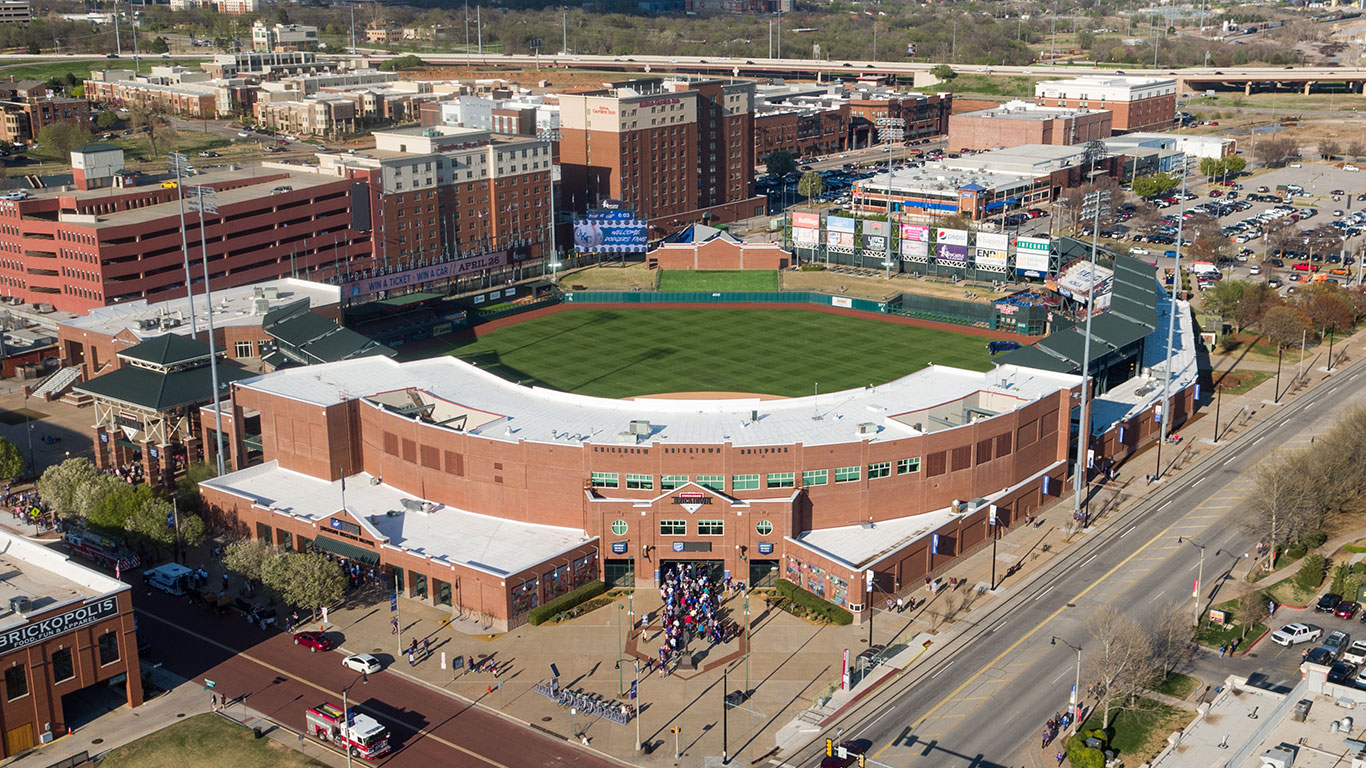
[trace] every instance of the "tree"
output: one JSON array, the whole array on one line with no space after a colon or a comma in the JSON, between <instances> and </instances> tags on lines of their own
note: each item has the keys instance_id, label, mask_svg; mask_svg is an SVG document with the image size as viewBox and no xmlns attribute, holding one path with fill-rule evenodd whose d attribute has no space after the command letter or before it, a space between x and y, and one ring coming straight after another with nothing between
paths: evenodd
<instances>
[{"instance_id":1,"label":"tree","mask_svg":"<svg viewBox=\"0 0 1366 768\"><path fill-rule=\"evenodd\" d=\"M119 123L119 119L116 113L112 110L104 110L99 112L95 120L95 126L102 130L108 130L113 128Z\"/></svg>"},{"instance_id":2,"label":"tree","mask_svg":"<svg viewBox=\"0 0 1366 768\"><path fill-rule=\"evenodd\" d=\"M171 121L163 108L158 105L135 105L129 108L129 122L133 130L146 134L152 156L158 156L157 143L158 139L174 140L174 132L171 127Z\"/></svg>"},{"instance_id":3,"label":"tree","mask_svg":"<svg viewBox=\"0 0 1366 768\"><path fill-rule=\"evenodd\" d=\"M1366 142L1359 140L1354 140L1346 145L1345 152L1347 156L1358 159L1366 155Z\"/></svg>"},{"instance_id":4,"label":"tree","mask_svg":"<svg viewBox=\"0 0 1366 768\"><path fill-rule=\"evenodd\" d=\"M1226 319L1236 314L1248 284L1244 281L1228 280L1216 281L1210 288L1205 291L1202 298L1204 309L1208 312L1216 314L1222 319Z\"/></svg>"},{"instance_id":5,"label":"tree","mask_svg":"<svg viewBox=\"0 0 1366 768\"><path fill-rule=\"evenodd\" d=\"M150 485L145 484L133 486L102 474L96 484L101 490L91 498L86 516L92 525L111 532L131 530L130 523L139 513L140 508L156 500L155 494ZM161 523L165 525L164 515Z\"/></svg>"},{"instance_id":6,"label":"tree","mask_svg":"<svg viewBox=\"0 0 1366 768\"><path fill-rule=\"evenodd\" d=\"M157 54L168 53L170 49L168 43L164 37L157 36L159 37L154 38L149 47L150 51Z\"/></svg>"},{"instance_id":7,"label":"tree","mask_svg":"<svg viewBox=\"0 0 1366 768\"><path fill-rule=\"evenodd\" d=\"M1193 630L1187 610L1180 602L1165 603L1147 623L1148 637L1152 652L1152 659L1161 677L1164 678L1188 668L1195 658L1195 646L1193 642Z\"/></svg>"},{"instance_id":8,"label":"tree","mask_svg":"<svg viewBox=\"0 0 1366 768\"><path fill-rule=\"evenodd\" d=\"M1267 311L1283 302L1282 296L1265 282L1252 282L1246 284L1244 288L1236 310L1236 324L1239 330L1258 325Z\"/></svg>"},{"instance_id":9,"label":"tree","mask_svg":"<svg viewBox=\"0 0 1366 768\"><path fill-rule=\"evenodd\" d=\"M941 81L951 81L957 77L957 73L947 64L938 64L930 70L930 74Z\"/></svg>"},{"instance_id":10,"label":"tree","mask_svg":"<svg viewBox=\"0 0 1366 768\"><path fill-rule=\"evenodd\" d=\"M824 181L819 172L812 170L804 173L798 182L797 188L798 194L802 195L810 200L818 196L824 192Z\"/></svg>"},{"instance_id":11,"label":"tree","mask_svg":"<svg viewBox=\"0 0 1366 768\"><path fill-rule=\"evenodd\" d=\"M203 518L196 514L187 512L179 514L179 524L176 530L178 537L178 544L191 549L201 546L207 540L209 532Z\"/></svg>"},{"instance_id":12,"label":"tree","mask_svg":"<svg viewBox=\"0 0 1366 768\"><path fill-rule=\"evenodd\" d=\"M224 549L223 560L225 567L251 581L264 582L265 564L278 553L269 543L259 539L240 539L229 543Z\"/></svg>"},{"instance_id":13,"label":"tree","mask_svg":"<svg viewBox=\"0 0 1366 768\"><path fill-rule=\"evenodd\" d=\"M1246 168L1247 163L1246 158L1236 155L1232 155L1222 159L1223 169L1223 174L1234 175L1242 173Z\"/></svg>"},{"instance_id":14,"label":"tree","mask_svg":"<svg viewBox=\"0 0 1366 768\"><path fill-rule=\"evenodd\" d=\"M1306 297L1302 302L1304 312L1319 331L1320 337L1331 331L1339 334L1351 328L1355 319L1352 308L1345 299L1326 292L1321 292ZM1346 294L1337 286L1333 286L1341 293Z\"/></svg>"},{"instance_id":15,"label":"tree","mask_svg":"<svg viewBox=\"0 0 1366 768\"><path fill-rule=\"evenodd\" d=\"M1242 636L1245 639L1250 628L1264 621L1270 615L1269 604L1269 598L1263 593L1254 590L1244 594L1238 599L1237 608L1237 618L1241 622Z\"/></svg>"},{"instance_id":16,"label":"tree","mask_svg":"<svg viewBox=\"0 0 1366 768\"><path fill-rule=\"evenodd\" d=\"M84 516L85 512L77 497L94 485L102 475L90 460L82 457L76 457L48 467L37 481L37 488L41 496L59 517L69 517Z\"/></svg>"},{"instance_id":17,"label":"tree","mask_svg":"<svg viewBox=\"0 0 1366 768\"><path fill-rule=\"evenodd\" d=\"M1104 606L1093 613L1086 623L1091 639L1086 648L1087 678L1098 682L1101 688L1099 706L1102 716L1102 729L1108 728L1111 715L1114 710L1132 705L1140 693L1153 683L1155 669L1151 644L1146 634L1140 626L1108 606Z\"/></svg>"},{"instance_id":18,"label":"tree","mask_svg":"<svg viewBox=\"0 0 1366 768\"><path fill-rule=\"evenodd\" d=\"M420 57L413 55L402 55L388 60L380 64L378 68L385 71L398 71L418 68L422 66L422 61Z\"/></svg>"},{"instance_id":19,"label":"tree","mask_svg":"<svg viewBox=\"0 0 1366 768\"><path fill-rule=\"evenodd\" d=\"M125 527L128 532L136 534L144 539L158 551L162 548L170 548L174 543L174 530L168 522L168 517L173 515L172 505L163 499L149 497L136 507L126 521Z\"/></svg>"},{"instance_id":20,"label":"tree","mask_svg":"<svg viewBox=\"0 0 1366 768\"><path fill-rule=\"evenodd\" d=\"M1282 347L1287 347L1302 342L1304 333L1310 330L1310 322L1303 312L1296 308L1286 305L1279 305L1269 310L1262 319L1261 324L1265 334Z\"/></svg>"},{"instance_id":21,"label":"tree","mask_svg":"<svg viewBox=\"0 0 1366 768\"><path fill-rule=\"evenodd\" d=\"M38 133L37 141L43 148L45 154L59 160L68 158L71 151L90 143L91 135L84 127L73 123L57 122L43 127Z\"/></svg>"},{"instance_id":22,"label":"tree","mask_svg":"<svg viewBox=\"0 0 1366 768\"><path fill-rule=\"evenodd\" d=\"M1293 139L1287 138L1265 138L1259 140L1253 148L1253 154L1256 159L1267 166L1277 166L1282 165L1292 157L1299 156L1299 143Z\"/></svg>"},{"instance_id":23,"label":"tree","mask_svg":"<svg viewBox=\"0 0 1366 768\"><path fill-rule=\"evenodd\" d=\"M265 561L263 571L263 583L278 594L285 603L315 614L319 608L337 604L342 598L347 580L338 565L319 553L279 553Z\"/></svg>"},{"instance_id":24,"label":"tree","mask_svg":"<svg viewBox=\"0 0 1366 768\"><path fill-rule=\"evenodd\" d=\"M19 449L8 438L0 437L0 479L13 480L22 476L25 469L25 460Z\"/></svg>"},{"instance_id":25,"label":"tree","mask_svg":"<svg viewBox=\"0 0 1366 768\"><path fill-rule=\"evenodd\" d=\"M1135 178L1131 186L1132 191L1140 197L1145 198L1168 192L1179 185L1179 180L1170 174L1164 172Z\"/></svg>"},{"instance_id":26,"label":"tree","mask_svg":"<svg viewBox=\"0 0 1366 768\"><path fill-rule=\"evenodd\" d=\"M1341 152L1340 145L1334 140L1325 138L1318 143L1318 150L1321 158L1328 160L1332 159Z\"/></svg>"},{"instance_id":27,"label":"tree","mask_svg":"<svg viewBox=\"0 0 1366 768\"><path fill-rule=\"evenodd\" d=\"M1198 166L1200 174L1208 178L1216 177L1220 174L1221 165L1218 159L1209 157L1205 157L1200 159Z\"/></svg>"},{"instance_id":28,"label":"tree","mask_svg":"<svg viewBox=\"0 0 1366 768\"><path fill-rule=\"evenodd\" d=\"M777 150L770 153L765 159L766 171L771 176L781 176L796 171L797 167L795 158L792 152L784 150Z\"/></svg>"}]
</instances>

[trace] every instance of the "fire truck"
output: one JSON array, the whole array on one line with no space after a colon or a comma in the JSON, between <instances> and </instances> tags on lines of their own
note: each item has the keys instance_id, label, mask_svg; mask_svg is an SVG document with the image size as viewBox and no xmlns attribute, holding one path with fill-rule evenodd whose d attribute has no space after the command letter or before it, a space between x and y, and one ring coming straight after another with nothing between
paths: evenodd
<instances>
[{"instance_id":1,"label":"fire truck","mask_svg":"<svg viewBox=\"0 0 1366 768\"><path fill-rule=\"evenodd\" d=\"M73 527L62 536L70 554L82 557L110 570L117 568L124 570L136 568L140 563L140 558L125 547L121 541L81 528Z\"/></svg>"},{"instance_id":2,"label":"fire truck","mask_svg":"<svg viewBox=\"0 0 1366 768\"><path fill-rule=\"evenodd\" d=\"M329 741L350 752L351 756L372 760L378 759L389 751L388 730L374 718L351 709L349 720L340 708L330 703L325 703L307 710L306 716L308 732L323 742Z\"/></svg>"}]
</instances>

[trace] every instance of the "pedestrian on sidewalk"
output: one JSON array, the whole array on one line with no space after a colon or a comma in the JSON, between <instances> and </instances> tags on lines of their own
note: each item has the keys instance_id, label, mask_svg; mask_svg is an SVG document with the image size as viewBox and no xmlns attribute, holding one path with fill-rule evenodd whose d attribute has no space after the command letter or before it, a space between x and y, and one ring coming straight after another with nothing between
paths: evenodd
<instances>
[{"instance_id":1,"label":"pedestrian on sidewalk","mask_svg":"<svg viewBox=\"0 0 1366 768\"><path fill-rule=\"evenodd\" d=\"M215 712L219 711L219 706L217 694L211 693L211 710Z\"/></svg>"},{"instance_id":2,"label":"pedestrian on sidewalk","mask_svg":"<svg viewBox=\"0 0 1366 768\"><path fill-rule=\"evenodd\" d=\"M429 646L430 647L430 638L424 638L422 642L423 654L424 660L430 656Z\"/></svg>"},{"instance_id":3,"label":"pedestrian on sidewalk","mask_svg":"<svg viewBox=\"0 0 1366 768\"><path fill-rule=\"evenodd\" d=\"M397 635L399 632L399 623L397 618L393 618L391 621L391 634Z\"/></svg>"},{"instance_id":4,"label":"pedestrian on sidewalk","mask_svg":"<svg viewBox=\"0 0 1366 768\"><path fill-rule=\"evenodd\" d=\"M1064 754L1061 750L1056 754L1057 764L1059 766L1061 766L1064 760Z\"/></svg>"},{"instance_id":5,"label":"pedestrian on sidewalk","mask_svg":"<svg viewBox=\"0 0 1366 768\"><path fill-rule=\"evenodd\" d=\"M899 596L896 600L896 609L898 613L902 613L905 607L904 602L904 598Z\"/></svg>"},{"instance_id":6,"label":"pedestrian on sidewalk","mask_svg":"<svg viewBox=\"0 0 1366 768\"><path fill-rule=\"evenodd\" d=\"M1222 658L1225 656L1227 649L1227 644L1222 644L1219 648L1219 657Z\"/></svg>"},{"instance_id":7,"label":"pedestrian on sidewalk","mask_svg":"<svg viewBox=\"0 0 1366 768\"><path fill-rule=\"evenodd\" d=\"M415 666L414 653L414 649L410 648L407 652L408 662L411 667Z\"/></svg>"}]
</instances>

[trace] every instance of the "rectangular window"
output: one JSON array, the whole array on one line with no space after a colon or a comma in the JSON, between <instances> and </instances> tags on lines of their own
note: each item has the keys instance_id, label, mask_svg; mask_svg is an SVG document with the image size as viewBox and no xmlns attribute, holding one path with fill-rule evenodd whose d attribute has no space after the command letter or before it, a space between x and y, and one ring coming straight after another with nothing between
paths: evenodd
<instances>
[{"instance_id":1,"label":"rectangular window","mask_svg":"<svg viewBox=\"0 0 1366 768\"><path fill-rule=\"evenodd\" d=\"M732 475L732 491L751 490L759 490L759 474L744 474L742 475Z\"/></svg>"},{"instance_id":2,"label":"rectangular window","mask_svg":"<svg viewBox=\"0 0 1366 768\"><path fill-rule=\"evenodd\" d=\"M697 483L702 486L714 490L724 492L724 476L720 475L697 475Z\"/></svg>"},{"instance_id":3,"label":"rectangular window","mask_svg":"<svg viewBox=\"0 0 1366 768\"><path fill-rule=\"evenodd\" d=\"M51 664L53 679L56 683L74 678L74 664L72 651L68 648L64 648L56 651L52 654Z\"/></svg>"},{"instance_id":4,"label":"rectangular window","mask_svg":"<svg viewBox=\"0 0 1366 768\"><path fill-rule=\"evenodd\" d=\"M659 527L660 535L671 536L679 536L686 535L687 531L687 522L684 520L659 520Z\"/></svg>"},{"instance_id":5,"label":"rectangular window","mask_svg":"<svg viewBox=\"0 0 1366 768\"><path fill-rule=\"evenodd\" d=\"M597 488L619 488L619 476L617 473L595 472L591 472L591 486Z\"/></svg>"},{"instance_id":6,"label":"rectangular window","mask_svg":"<svg viewBox=\"0 0 1366 768\"><path fill-rule=\"evenodd\" d=\"M252 341L236 341L234 344L235 356L239 358L248 357L252 356Z\"/></svg>"},{"instance_id":7,"label":"rectangular window","mask_svg":"<svg viewBox=\"0 0 1366 768\"><path fill-rule=\"evenodd\" d=\"M795 484L795 477L793 472L786 473L769 473L766 477L766 484L768 488L793 488Z\"/></svg>"},{"instance_id":8,"label":"rectangular window","mask_svg":"<svg viewBox=\"0 0 1366 768\"><path fill-rule=\"evenodd\" d=\"M636 490L653 490L653 476L646 474L638 474L626 473L626 488Z\"/></svg>"},{"instance_id":9,"label":"rectangular window","mask_svg":"<svg viewBox=\"0 0 1366 768\"><path fill-rule=\"evenodd\" d=\"M111 631L100 636L98 640L98 646L99 662L101 666L107 665L119 661L120 657L117 634Z\"/></svg>"},{"instance_id":10,"label":"rectangular window","mask_svg":"<svg viewBox=\"0 0 1366 768\"><path fill-rule=\"evenodd\" d=\"M802 482L805 487L817 486L822 486L828 483L828 470L820 469L822 470L806 470L802 472Z\"/></svg>"},{"instance_id":11,"label":"rectangular window","mask_svg":"<svg viewBox=\"0 0 1366 768\"><path fill-rule=\"evenodd\" d=\"M835 469L834 478L834 482L838 484L841 483L856 482L860 480L861 476L861 468L857 466L851 467L843 467Z\"/></svg>"},{"instance_id":12,"label":"rectangular window","mask_svg":"<svg viewBox=\"0 0 1366 768\"><path fill-rule=\"evenodd\" d=\"M675 490L688 482L688 475L662 475L660 484L661 490L668 491Z\"/></svg>"},{"instance_id":13,"label":"rectangular window","mask_svg":"<svg viewBox=\"0 0 1366 768\"><path fill-rule=\"evenodd\" d=\"M724 521L720 520L698 520L698 534L702 536L720 536L724 534Z\"/></svg>"},{"instance_id":14,"label":"rectangular window","mask_svg":"<svg viewBox=\"0 0 1366 768\"><path fill-rule=\"evenodd\" d=\"M7 699L12 701L28 695L26 671L24 665L15 665L5 670L5 676Z\"/></svg>"},{"instance_id":15,"label":"rectangular window","mask_svg":"<svg viewBox=\"0 0 1366 768\"><path fill-rule=\"evenodd\" d=\"M920 467L920 457L906 458L897 460L897 475L919 472Z\"/></svg>"},{"instance_id":16,"label":"rectangular window","mask_svg":"<svg viewBox=\"0 0 1366 768\"><path fill-rule=\"evenodd\" d=\"M868 465L868 479L874 479L889 477L891 470L891 466L890 462L879 462Z\"/></svg>"}]
</instances>

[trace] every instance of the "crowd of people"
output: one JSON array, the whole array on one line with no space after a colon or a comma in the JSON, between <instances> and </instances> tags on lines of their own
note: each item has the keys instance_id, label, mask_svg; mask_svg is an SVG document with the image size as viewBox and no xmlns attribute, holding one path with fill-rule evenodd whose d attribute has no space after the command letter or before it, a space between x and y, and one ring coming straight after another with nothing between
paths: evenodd
<instances>
[{"instance_id":1,"label":"crowd of people","mask_svg":"<svg viewBox=\"0 0 1366 768\"><path fill-rule=\"evenodd\" d=\"M5 484L3 494L3 504L10 507L15 520L36 526L40 534L57 526L58 521L49 504L41 498L39 492L35 489L19 492L13 491L11 485Z\"/></svg>"},{"instance_id":2,"label":"crowd of people","mask_svg":"<svg viewBox=\"0 0 1366 768\"><path fill-rule=\"evenodd\" d=\"M700 637L713 644L727 642L733 638L738 628L722 614L720 607L723 593L743 592L744 584L729 580L713 581L706 568L696 568L691 564L665 570L660 584L662 637L664 642L659 649L660 675L667 675L670 661L674 660L693 637Z\"/></svg>"}]
</instances>

